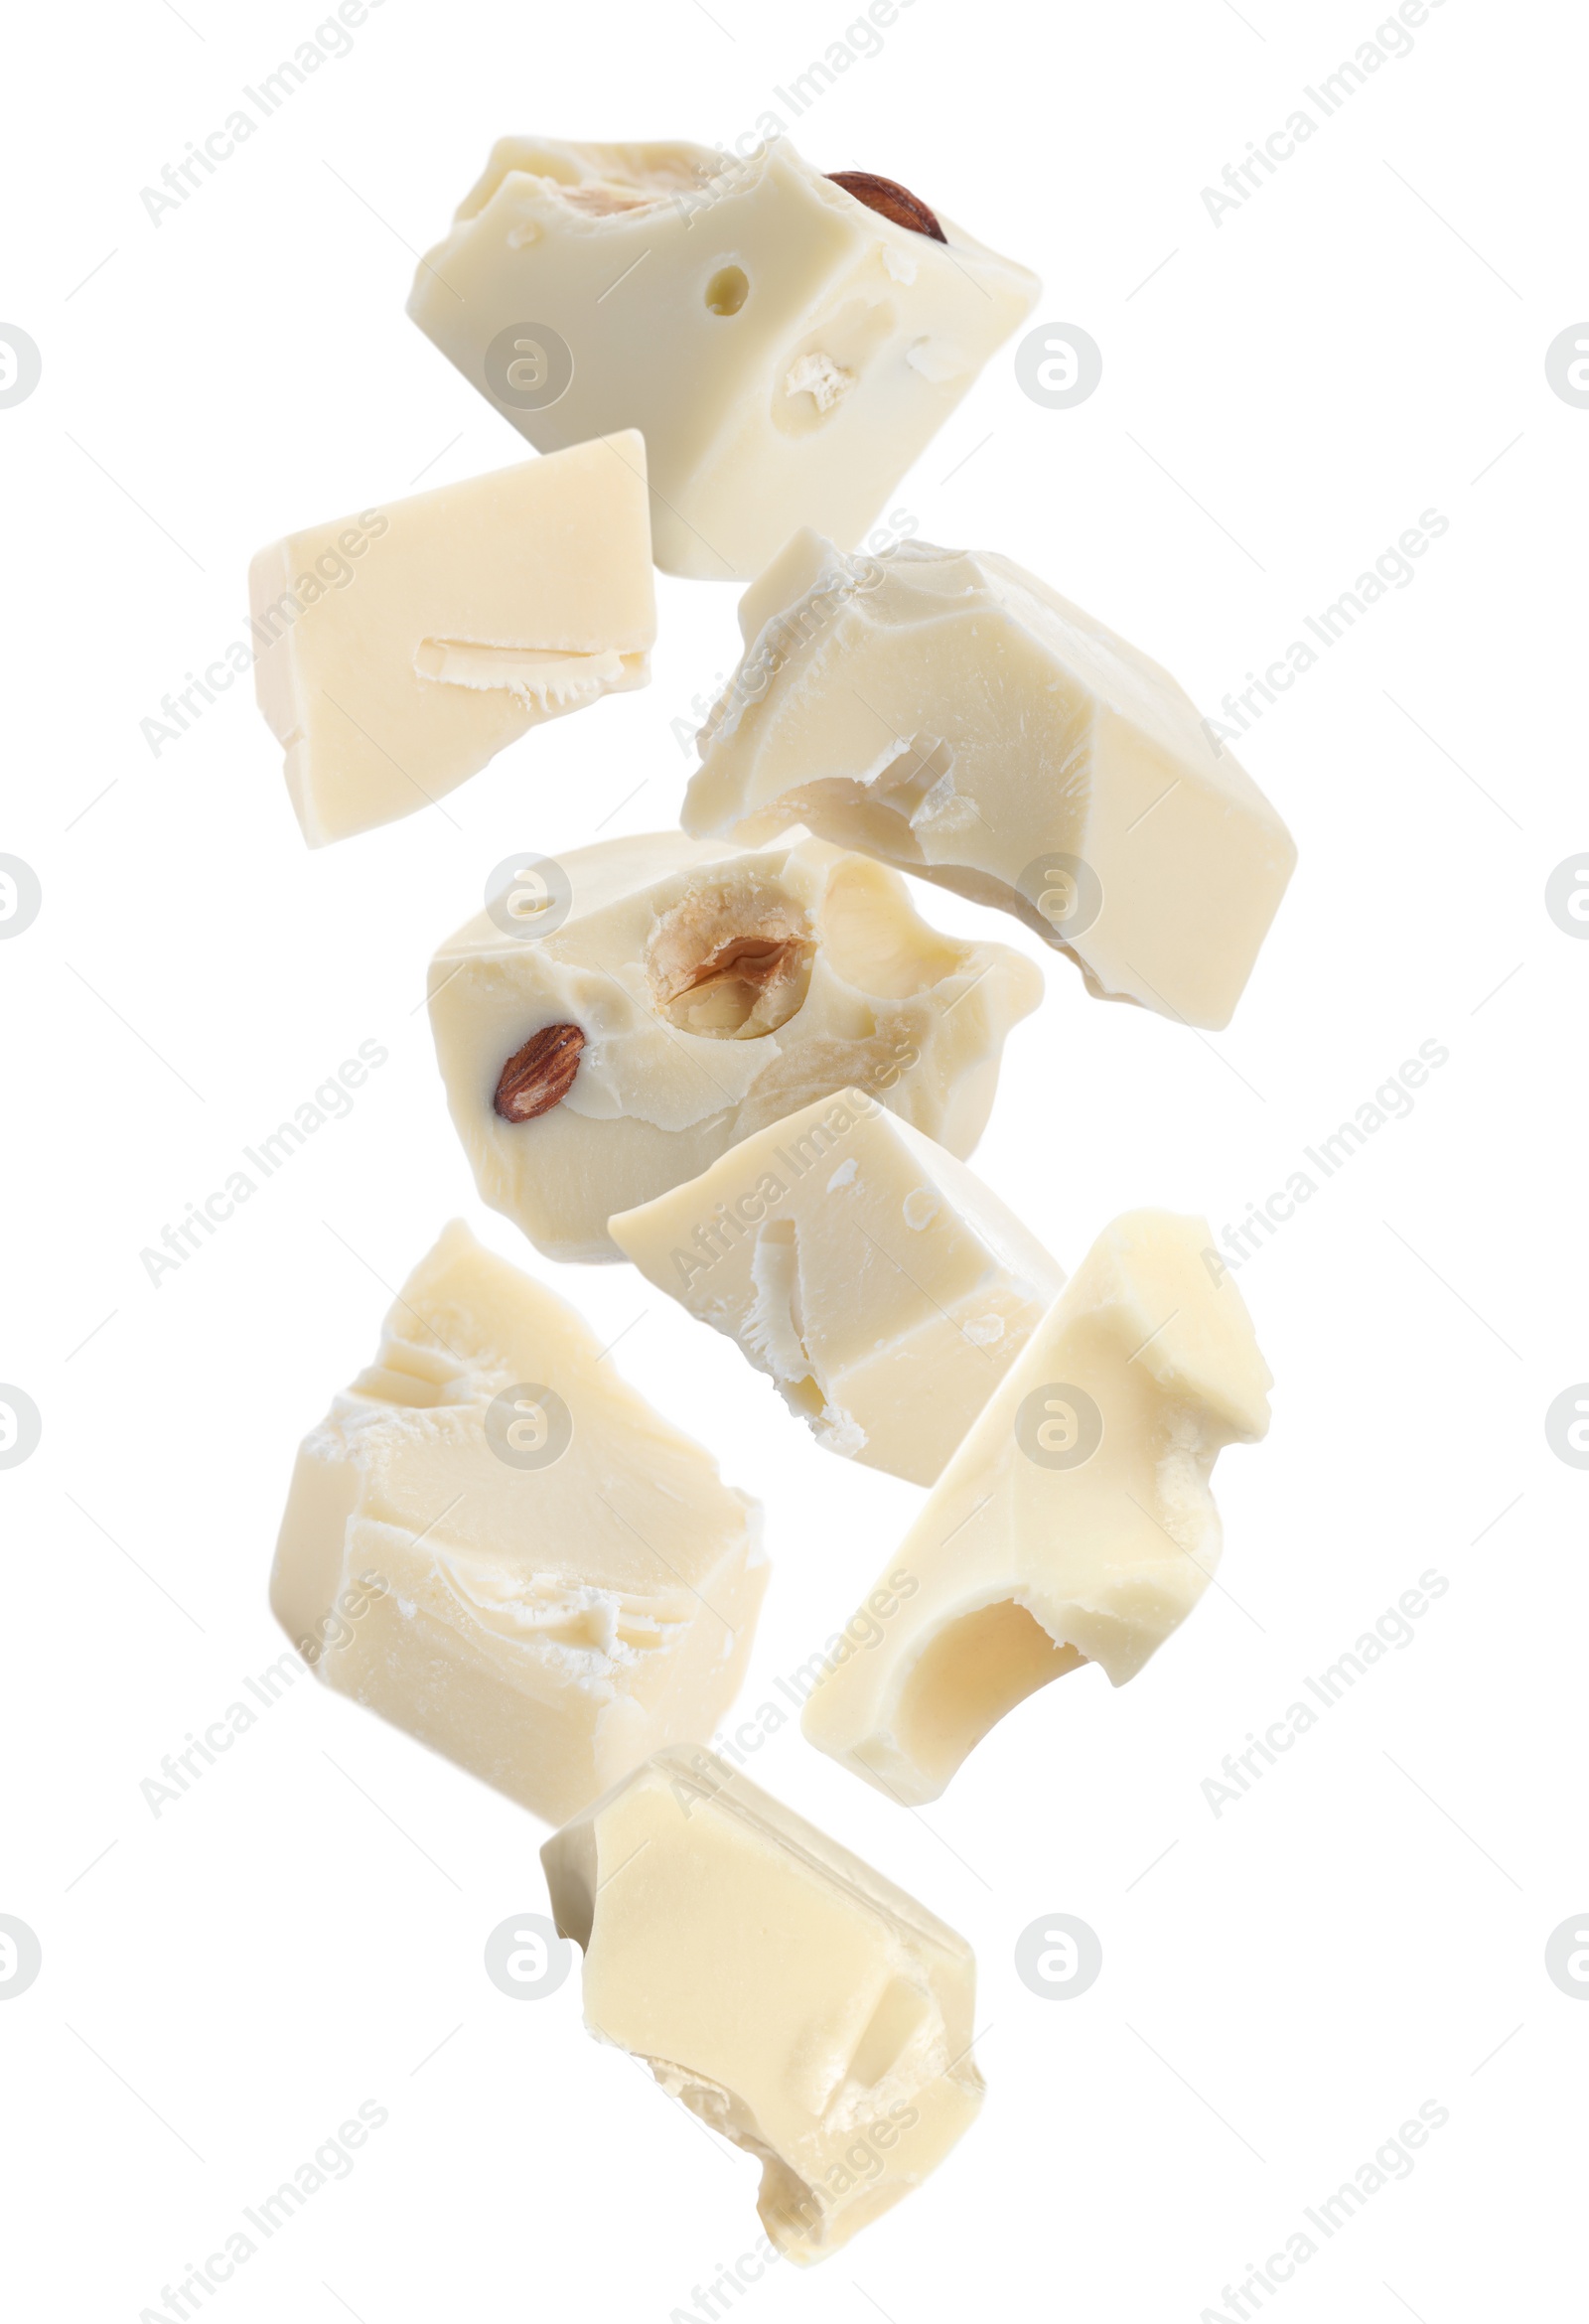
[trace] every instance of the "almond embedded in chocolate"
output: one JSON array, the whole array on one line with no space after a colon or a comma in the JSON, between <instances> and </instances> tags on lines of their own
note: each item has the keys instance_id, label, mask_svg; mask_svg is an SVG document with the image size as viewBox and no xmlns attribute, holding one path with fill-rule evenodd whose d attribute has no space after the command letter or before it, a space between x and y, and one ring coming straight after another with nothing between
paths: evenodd
<instances>
[{"instance_id":1,"label":"almond embedded in chocolate","mask_svg":"<svg viewBox=\"0 0 1589 2324\"><path fill-rule=\"evenodd\" d=\"M828 172L830 181L842 187L864 205L898 224L944 243L946 238L934 212L916 196L892 179L864 171Z\"/></svg>"},{"instance_id":2,"label":"almond embedded in chocolate","mask_svg":"<svg viewBox=\"0 0 1589 2324\"><path fill-rule=\"evenodd\" d=\"M575 1079L586 1038L578 1025L564 1023L547 1026L530 1038L504 1066L493 1100L498 1116L514 1123L530 1120L552 1109L565 1097Z\"/></svg>"}]
</instances>

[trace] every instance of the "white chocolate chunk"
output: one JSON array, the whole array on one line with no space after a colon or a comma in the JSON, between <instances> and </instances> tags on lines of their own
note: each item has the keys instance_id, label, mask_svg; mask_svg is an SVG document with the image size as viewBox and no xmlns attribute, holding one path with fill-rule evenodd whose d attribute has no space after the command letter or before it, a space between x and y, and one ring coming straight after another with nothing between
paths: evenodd
<instances>
[{"instance_id":1,"label":"white chocolate chunk","mask_svg":"<svg viewBox=\"0 0 1589 2324\"><path fill-rule=\"evenodd\" d=\"M568 1817L658 1747L711 1734L739 1688L767 1576L757 1504L720 1483L715 1462L622 1382L583 1320L551 1293L484 1248L455 1221L409 1278L386 1319L380 1353L302 1443L270 1583L273 1612L320 1676L552 1822Z\"/></svg>"},{"instance_id":2,"label":"white chocolate chunk","mask_svg":"<svg viewBox=\"0 0 1589 2324\"><path fill-rule=\"evenodd\" d=\"M261 710L286 752L286 782L307 842L315 847L419 810L473 775L533 725L648 681L655 622L644 440L631 431L295 533L257 553L249 571L256 690Z\"/></svg>"},{"instance_id":3,"label":"white chocolate chunk","mask_svg":"<svg viewBox=\"0 0 1589 2324\"><path fill-rule=\"evenodd\" d=\"M685 799L685 829L761 841L793 821L1010 913L1077 961L1095 996L1129 1000L1201 1028L1228 1024L1294 867L1295 846L1275 810L1228 751L1215 745L1188 696L1160 666L1007 558L905 541L882 558L850 558L809 530L794 537L740 601L745 657L698 739L702 762Z\"/></svg>"},{"instance_id":4,"label":"white chocolate chunk","mask_svg":"<svg viewBox=\"0 0 1589 2324\"><path fill-rule=\"evenodd\" d=\"M1132 1677L1199 1601L1219 1560L1223 1535L1208 1480L1220 1449L1266 1433L1270 1380L1236 1284L1215 1255L1203 1221L1144 1210L1124 1216L1104 1232L960 1444L889 1566L918 1585L899 1599L880 1644L826 1670L808 1698L801 1725L808 1740L896 1799L914 1804L938 1798L975 1743L1027 1694L1089 1660L1117 1685Z\"/></svg>"},{"instance_id":5,"label":"white chocolate chunk","mask_svg":"<svg viewBox=\"0 0 1589 2324\"><path fill-rule=\"evenodd\" d=\"M544 451L619 429L642 428L650 453L656 562L668 572L709 579L748 578L804 522L849 545L864 535L896 485L1038 297L1037 278L940 218L945 242L880 215L800 158L783 137L739 163L687 142L612 146L507 137L498 143L447 236L419 265L407 310L423 331L519 431Z\"/></svg>"},{"instance_id":6,"label":"white chocolate chunk","mask_svg":"<svg viewBox=\"0 0 1589 2324\"><path fill-rule=\"evenodd\" d=\"M968 1945L891 1882L706 1751L663 1751L542 1846L557 1928L584 1948L584 2020L594 2036L634 2053L691 2112L760 2160L759 2215L777 2251L799 2265L821 2260L922 2182L973 2120L984 2087L971 2056L975 1964Z\"/></svg>"},{"instance_id":7,"label":"white chocolate chunk","mask_svg":"<svg viewBox=\"0 0 1589 2324\"><path fill-rule=\"evenodd\" d=\"M608 1222L616 1242L652 1282L743 1348L824 1446L923 1485L931 1485L1064 1284L1063 1271L1011 1212L962 1162L858 1089L821 1099L736 1145L700 1177Z\"/></svg>"},{"instance_id":8,"label":"white chocolate chunk","mask_svg":"<svg viewBox=\"0 0 1589 2324\"><path fill-rule=\"evenodd\" d=\"M607 1221L696 1176L738 1140L846 1086L857 1085L961 1157L976 1144L991 1105L1004 1036L1041 998L1041 974L1011 948L949 940L918 919L897 874L807 838L756 853L692 841L675 832L605 841L561 859L567 906L547 935L516 937L486 911L448 940L430 964L431 1020L450 1108L484 1200L513 1219L540 1248L558 1259L619 1257ZM532 1118L505 1119L495 1104L505 1066L539 1033L563 1024L584 1037L575 1074L560 1100Z\"/></svg>"}]
</instances>

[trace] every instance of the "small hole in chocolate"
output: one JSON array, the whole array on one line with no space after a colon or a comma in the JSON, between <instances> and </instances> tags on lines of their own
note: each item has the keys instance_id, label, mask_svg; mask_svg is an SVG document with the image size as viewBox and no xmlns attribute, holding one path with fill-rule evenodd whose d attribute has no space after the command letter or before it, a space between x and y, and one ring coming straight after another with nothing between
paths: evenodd
<instances>
[{"instance_id":1,"label":"small hole in chocolate","mask_svg":"<svg viewBox=\"0 0 1589 2324\"><path fill-rule=\"evenodd\" d=\"M743 269L735 264L719 268L708 281L705 292L705 303L709 311L720 316L731 316L739 312L744 305L750 290L749 280Z\"/></svg>"}]
</instances>

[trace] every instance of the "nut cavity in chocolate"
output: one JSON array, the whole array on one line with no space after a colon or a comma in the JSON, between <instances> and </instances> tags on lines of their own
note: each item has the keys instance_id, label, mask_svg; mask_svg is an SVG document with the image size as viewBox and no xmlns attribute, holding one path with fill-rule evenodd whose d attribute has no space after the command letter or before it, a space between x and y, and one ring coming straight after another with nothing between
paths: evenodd
<instances>
[{"instance_id":1,"label":"nut cavity in chocolate","mask_svg":"<svg viewBox=\"0 0 1589 2324\"><path fill-rule=\"evenodd\" d=\"M557 864L563 916L532 944L485 910L443 944L430 968L432 1029L450 1108L484 1201L513 1219L549 1257L618 1260L607 1220L697 1176L740 1139L821 1097L855 1085L957 1155L969 1154L988 1116L1005 1033L1038 1003L1043 980L1032 962L1001 945L952 940L917 918L903 880L871 860L794 836L763 850L694 841L675 831L632 835L571 852ZM527 1131L493 1102L506 1060L515 1059L532 1029L573 1025L586 1040L571 1087Z\"/></svg>"},{"instance_id":2,"label":"nut cavity in chocolate","mask_svg":"<svg viewBox=\"0 0 1589 2324\"><path fill-rule=\"evenodd\" d=\"M903 539L884 557L851 556L809 528L795 534L740 601L745 657L707 718L681 818L687 831L753 844L794 823L1011 915L1079 964L1089 990L1212 1031L1228 1024L1290 877L1297 850L1280 816L1168 672L1036 576L998 555Z\"/></svg>"}]
</instances>

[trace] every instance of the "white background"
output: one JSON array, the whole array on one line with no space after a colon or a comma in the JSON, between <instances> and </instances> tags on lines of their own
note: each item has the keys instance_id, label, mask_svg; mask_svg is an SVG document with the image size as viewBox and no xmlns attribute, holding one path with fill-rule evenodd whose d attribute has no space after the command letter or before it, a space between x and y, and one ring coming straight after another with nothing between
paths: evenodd
<instances>
[{"instance_id":1,"label":"white background","mask_svg":"<svg viewBox=\"0 0 1589 2324\"><path fill-rule=\"evenodd\" d=\"M1054 955L1044 1010L1016 1031L978 1168L1071 1266L1112 1214L1147 1201L1235 1222L1428 1039L1450 1062L1240 1273L1277 1383L1270 1440L1221 1461L1226 1584L1125 1691L1086 1670L1011 1715L933 1809L908 1815L783 1730L754 1772L966 1933L978 1952L983 2115L934 2180L816 2274L776 2266L740 2306L915 2324L984 2312L1192 2322L1431 2099L1450 2121L1270 2302L1290 2318L1474 2319L1563 2304L1583 2181L1588 2012L1545 1977L1546 1937L1589 1903L1583 1810L1586 1475L1551 1455L1542 1414L1589 1367L1584 1331L1582 1019L1589 953L1545 915L1546 875L1589 843L1580 716L1588 417L1548 388L1544 349L1584 314L1581 91L1589 29L1570 7L1454 0L1218 226L1200 196L1375 29L1372 5L1164 0L1110 10L919 0L793 129L818 167L882 170L1043 274L1041 319L1083 325L1104 350L1102 386L1077 410L1040 409L1002 353L897 495L926 538L1011 553L1159 656L1211 712L1430 508L1449 531L1239 746L1299 838L1301 866L1232 1028L1213 1038L1087 996ZM311 856L244 682L154 758L139 723L242 632L247 556L286 529L522 457L520 441L404 318L407 282L502 132L734 141L853 18L718 0L564 10L394 0L158 227L139 195L315 28L311 8L105 0L14 21L0 165L10 247L0 312L43 348L43 384L0 418L8 700L1 845L38 871L44 911L1 954L8 1117L0 1368L43 1411L41 1449L3 1474L0 1907L38 1932L43 1974L0 2007L0 2280L16 2315L134 2320L367 2099L390 2114L356 2161L207 2303L226 2321L668 2315L755 2243L754 2168L581 2028L577 1976L536 2004L504 1998L481 1966L487 1933L545 1900L533 1818L307 1678L158 1818L139 1785L280 1654L264 1583L296 1440L373 1346L389 1292L453 1213L577 1301L632 1378L766 1503L775 1574L743 1702L759 1705L851 1610L919 1497L818 1451L742 1358L621 1268L553 1268L479 1204L445 1114L422 1007L425 961L506 854L671 823L690 767L668 730L735 655L734 590L662 578L653 685L529 736L436 810ZM158 1289L138 1255L366 1038L391 1056L338 1120ZM1216 1817L1200 1787L1431 1566L1448 1592L1286 1760ZM1057 1910L1098 1930L1105 1966L1084 1997L1041 2000L1013 1974L1015 1937ZM929 890L928 917L1025 945L1011 926Z\"/></svg>"}]
</instances>

